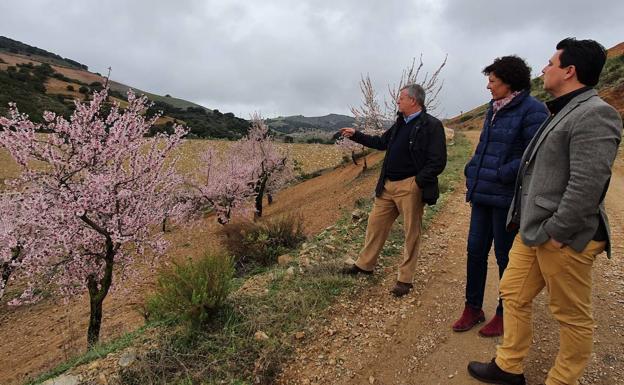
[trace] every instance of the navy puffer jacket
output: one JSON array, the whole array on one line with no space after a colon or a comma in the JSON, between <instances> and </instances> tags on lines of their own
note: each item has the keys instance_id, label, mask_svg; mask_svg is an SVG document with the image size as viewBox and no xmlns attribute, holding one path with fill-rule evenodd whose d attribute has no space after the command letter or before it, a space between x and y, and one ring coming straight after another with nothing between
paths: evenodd
<instances>
[{"instance_id":1,"label":"navy puffer jacket","mask_svg":"<svg viewBox=\"0 0 624 385\"><path fill-rule=\"evenodd\" d=\"M519 94L498 112L492 122L493 109L491 100L484 123L479 142L474 155L465 168L467 191L466 200L474 203L503 208L509 208L514 192L514 184L520 165L520 161L524 151L540 126L548 118L548 110L544 104L531 96L527 89Z\"/></svg>"}]
</instances>

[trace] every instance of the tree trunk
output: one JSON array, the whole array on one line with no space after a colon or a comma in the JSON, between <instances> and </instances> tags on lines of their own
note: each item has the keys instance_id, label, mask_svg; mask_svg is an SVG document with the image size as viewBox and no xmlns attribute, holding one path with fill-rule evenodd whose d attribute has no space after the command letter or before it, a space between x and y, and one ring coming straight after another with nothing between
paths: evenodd
<instances>
[{"instance_id":1,"label":"tree trunk","mask_svg":"<svg viewBox=\"0 0 624 385\"><path fill-rule=\"evenodd\" d=\"M10 260L0 264L0 299L3 298L4 293L9 280L11 275L14 270L14 265L12 264L20 258L22 247L18 246L12 249L12 255Z\"/></svg>"},{"instance_id":2,"label":"tree trunk","mask_svg":"<svg viewBox=\"0 0 624 385\"><path fill-rule=\"evenodd\" d=\"M352 151L351 153L351 157L352 161L354 164L354 165L358 165L357 160L355 156L355 151Z\"/></svg>"},{"instance_id":3,"label":"tree trunk","mask_svg":"<svg viewBox=\"0 0 624 385\"><path fill-rule=\"evenodd\" d=\"M167 216L165 216L162 221L162 232L165 233L166 231L167 220Z\"/></svg>"},{"instance_id":4,"label":"tree trunk","mask_svg":"<svg viewBox=\"0 0 624 385\"><path fill-rule=\"evenodd\" d=\"M367 163L366 156L364 156L363 159L364 163L363 167L363 171L367 170Z\"/></svg>"},{"instance_id":5,"label":"tree trunk","mask_svg":"<svg viewBox=\"0 0 624 385\"><path fill-rule=\"evenodd\" d=\"M256 188L255 207L254 219L262 217L263 206L262 199L263 201L264 193L266 188L266 184L268 180L268 175L261 176L261 178Z\"/></svg>"},{"instance_id":6,"label":"tree trunk","mask_svg":"<svg viewBox=\"0 0 624 385\"><path fill-rule=\"evenodd\" d=\"M102 308L103 302L107 295L112 284L113 268L114 264L115 248L110 237L107 237L106 246L105 264L104 273L100 280L94 275L87 276L87 284L90 300L90 315L87 336L87 341L88 349L92 348L97 344L99 340L102 318Z\"/></svg>"},{"instance_id":7,"label":"tree trunk","mask_svg":"<svg viewBox=\"0 0 624 385\"><path fill-rule=\"evenodd\" d=\"M102 309L103 299L98 296L91 296L91 290L89 290L90 294L90 314L88 330L87 337L87 343L88 349L92 348L96 345L99 340L102 316Z\"/></svg>"},{"instance_id":8,"label":"tree trunk","mask_svg":"<svg viewBox=\"0 0 624 385\"><path fill-rule=\"evenodd\" d=\"M271 193L267 193L267 201L270 206L273 202L273 197Z\"/></svg>"}]
</instances>

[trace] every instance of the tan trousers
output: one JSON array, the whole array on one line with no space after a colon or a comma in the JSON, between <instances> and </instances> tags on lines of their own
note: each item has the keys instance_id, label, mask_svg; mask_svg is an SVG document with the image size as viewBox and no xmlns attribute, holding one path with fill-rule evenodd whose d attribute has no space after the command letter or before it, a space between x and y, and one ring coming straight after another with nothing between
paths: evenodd
<instances>
[{"instance_id":1,"label":"tan trousers","mask_svg":"<svg viewBox=\"0 0 624 385\"><path fill-rule=\"evenodd\" d=\"M549 296L549 309L560 326L560 348L554 364L548 374L545 385L576 385L589 360L592 348L594 324L591 308L592 268L595 257L604 250L606 242L591 241L580 254L568 247L558 249L551 245L549 241L537 247L528 247L517 235L510 252L508 266L504 273L500 286L501 297L504 305L504 336L502 344L498 346L496 362L499 367L507 372L519 374L523 372L523 360L527 355L532 339L532 300L546 286Z\"/></svg>"},{"instance_id":2,"label":"tan trousers","mask_svg":"<svg viewBox=\"0 0 624 385\"><path fill-rule=\"evenodd\" d=\"M356 262L357 267L365 270L372 271L390 231L392 225L399 215L403 215L405 238L403 257L398 273L398 281L409 283L413 281L419 252L421 235L423 208L421 192L413 176L399 181L392 181L386 180L382 195L375 198L373 209L369 215L364 246Z\"/></svg>"}]
</instances>

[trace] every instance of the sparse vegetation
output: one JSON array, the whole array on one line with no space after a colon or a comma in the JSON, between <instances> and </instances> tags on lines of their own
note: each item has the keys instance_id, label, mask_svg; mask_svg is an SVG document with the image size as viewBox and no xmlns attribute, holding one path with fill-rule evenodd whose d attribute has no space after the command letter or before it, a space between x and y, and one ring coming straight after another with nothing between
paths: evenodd
<instances>
[{"instance_id":1,"label":"sparse vegetation","mask_svg":"<svg viewBox=\"0 0 624 385\"><path fill-rule=\"evenodd\" d=\"M616 86L624 81L624 55L608 58L597 86L598 90L599 89Z\"/></svg>"},{"instance_id":2,"label":"sparse vegetation","mask_svg":"<svg viewBox=\"0 0 624 385\"><path fill-rule=\"evenodd\" d=\"M128 385L217 383L248 384L254 382L271 383L285 361L291 358L298 339L313 338L315 319L341 295L352 296L377 283L379 278L374 276L370 279L355 279L335 274L345 257L354 254L362 245L366 228L366 213L373 202L369 199L358 199L354 206L365 214L356 220L348 209L339 221L305 243L294 255L299 255L298 265L305 269L305 274L299 274L297 269L291 274L281 266L271 266L258 276L252 290L244 289L244 278L235 278L232 283L236 289L200 329L176 327L187 323L180 318L169 318L167 323L150 324L158 330L147 344L148 348L134 366L122 370L120 377L122 384ZM442 196L434 210L427 209L425 225L429 223L434 213L441 209L451 192L471 151L468 141L458 134L454 145L449 147L449 163L441 178ZM380 267L394 265L402 250L403 232L400 223L395 223L380 258ZM86 363L98 357L92 354L62 365L51 374L40 377L40 381L50 378L78 364ZM106 349L106 353L126 347L137 338L134 334L123 338ZM267 338L257 338L256 333L262 331ZM368 172L377 172L378 166L369 168ZM273 230L274 234L282 231Z\"/></svg>"},{"instance_id":3,"label":"sparse vegetation","mask_svg":"<svg viewBox=\"0 0 624 385\"><path fill-rule=\"evenodd\" d=\"M306 332L313 328L309 321L330 305L336 296L346 293L353 295L376 283L378 278L356 280L335 274L345 256L351 254L361 246L366 231L366 215L356 220L348 212L332 227L327 229L302 246L299 252L299 264L305 266L307 258L317 261L306 267L305 274L288 275L281 267L273 267L262 275L270 278L262 294L251 294L241 291L232 296L230 304L220 315L211 328L191 335L179 332L166 334L159 343L159 348L151 351L140 365L122 374L123 384L173 384L182 381L215 383L221 381L227 383L271 382L279 371L282 363L292 355L297 334L300 338L308 338ZM426 226L434 215L445 203L461 175L461 171L471 152L470 143L459 134L455 145L449 148L449 163L442 177L443 192L439 204L428 209L425 221ZM398 222L393 227L380 258L380 265L385 266L393 264L401 254L403 234L401 226ZM370 209L372 200L361 199L356 202L356 207L366 212ZM258 330L266 333L267 340L256 339L254 335Z\"/></svg>"},{"instance_id":4,"label":"sparse vegetation","mask_svg":"<svg viewBox=\"0 0 624 385\"><path fill-rule=\"evenodd\" d=\"M276 263L279 255L297 247L305 238L303 230L303 218L299 215L292 214L276 218L272 218L262 222L239 222L226 225L221 231L225 236L224 245L228 253L234 256L236 268L240 275L259 267L267 267Z\"/></svg>"},{"instance_id":5,"label":"sparse vegetation","mask_svg":"<svg viewBox=\"0 0 624 385\"><path fill-rule=\"evenodd\" d=\"M7 107L9 102L14 102L18 104L20 111L29 115L34 122L42 122L42 111L47 110L52 111L60 115L68 116L71 110L68 105L60 101L55 96L46 94L46 91L44 83L53 72L52 68L46 64L36 67L31 64L24 65L9 66L6 71L0 71L0 116L4 116L8 111Z\"/></svg>"},{"instance_id":6,"label":"sparse vegetation","mask_svg":"<svg viewBox=\"0 0 624 385\"><path fill-rule=\"evenodd\" d=\"M544 102L551 99L551 97L543 88L543 79L540 75L540 77L533 78L531 81L531 95L538 99Z\"/></svg>"},{"instance_id":7,"label":"sparse vegetation","mask_svg":"<svg viewBox=\"0 0 624 385\"><path fill-rule=\"evenodd\" d=\"M159 276L156 292L147 302L146 309L150 320L176 320L184 323L196 330L205 325L214 318L221 307L230 291L233 272L233 263L229 256L207 253L197 261L189 260L180 263L175 261L172 266L162 271Z\"/></svg>"},{"instance_id":8,"label":"sparse vegetation","mask_svg":"<svg viewBox=\"0 0 624 385\"><path fill-rule=\"evenodd\" d=\"M16 54L36 55L39 57L44 58L54 63L81 69L88 70L87 66L67 58L63 58L60 56L39 48L31 46L15 40L0 35L0 51L3 50Z\"/></svg>"},{"instance_id":9,"label":"sparse vegetation","mask_svg":"<svg viewBox=\"0 0 624 385\"><path fill-rule=\"evenodd\" d=\"M444 206L450 195L454 192L457 185L457 181L463 179L463 174L464 168L472 153L472 148L468 140L464 135L456 134L453 147L449 147L447 165L444 172L440 175L439 179L440 197L437 204L433 206L427 206L423 220L424 227L427 228L431 220Z\"/></svg>"}]
</instances>

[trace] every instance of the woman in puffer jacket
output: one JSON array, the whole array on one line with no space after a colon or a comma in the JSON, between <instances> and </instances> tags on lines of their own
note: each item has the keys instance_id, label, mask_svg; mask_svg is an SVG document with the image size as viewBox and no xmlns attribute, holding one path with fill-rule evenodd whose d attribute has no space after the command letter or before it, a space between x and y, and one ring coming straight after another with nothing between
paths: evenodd
<instances>
[{"instance_id":1,"label":"woman in puffer jacket","mask_svg":"<svg viewBox=\"0 0 624 385\"><path fill-rule=\"evenodd\" d=\"M530 69L524 60L516 56L507 56L496 59L482 71L488 78L487 88L492 96L475 153L465 168L467 191L466 200L471 203L471 218L467 246L467 274L465 307L461 316L452 326L456 332L466 331L486 320L482 307L486 282L488 255L493 242L500 280L508 262L508 254L517 231L508 231L506 227L506 218L514 192L515 180L523 153L538 129L548 116L545 105L530 95ZM503 314L502 303L499 299L495 315L479 332L483 336L490 337L503 335Z\"/></svg>"}]
</instances>

